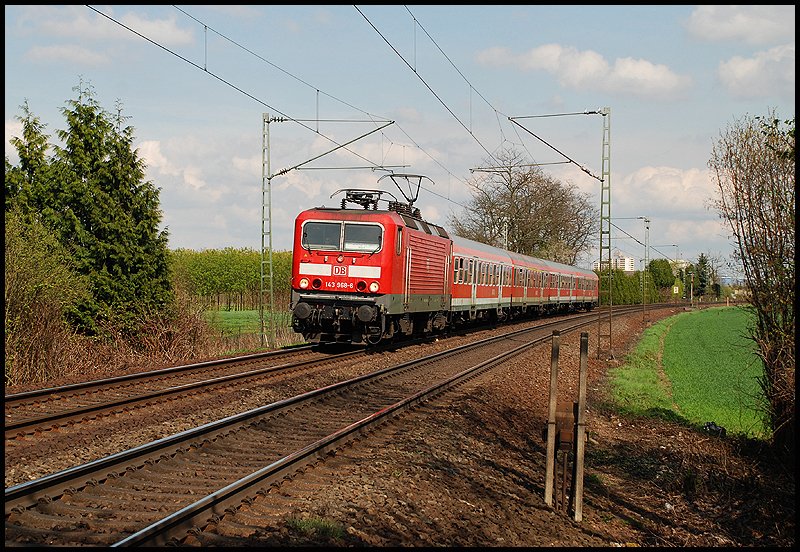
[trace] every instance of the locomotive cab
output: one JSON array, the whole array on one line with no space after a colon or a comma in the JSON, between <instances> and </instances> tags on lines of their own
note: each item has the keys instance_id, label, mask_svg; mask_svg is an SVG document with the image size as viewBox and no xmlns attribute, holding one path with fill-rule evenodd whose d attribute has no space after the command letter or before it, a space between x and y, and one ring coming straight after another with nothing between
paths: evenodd
<instances>
[{"instance_id":1,"label":"locomotive cab","mask_svg":"<svg viewBox=\"0 0 800 552\"><path fill-rule=\"evenodd\" d=\"M391 202L387 210L377 210L377 191L349 190L341 208L315 208L303 212L296 218L292 268L292 328L310 342L342 342L358 344L374 344L401 334L445 328L450 299L444 276L449 268L450 241L443 229L427 223L398 208L398 202ZM364 209L347 208L346 201L358 202Z\"/></svg>"},{"instance_id":2,"label":"locomotive cab","mask_svg":"<svg viewBox=\"0 0 800 552\"><path fill-rule=\"evenodd\" d=\"M297 218L292 281L292 327L311 342L328 341L377 342L383 332L381 321L379 299L388 288L387 274L391 267L384 267L384 250L386 246L386 222L371 214L350 210L336 210L314 209L303 213Z\"/></svg>"}]
</instances>

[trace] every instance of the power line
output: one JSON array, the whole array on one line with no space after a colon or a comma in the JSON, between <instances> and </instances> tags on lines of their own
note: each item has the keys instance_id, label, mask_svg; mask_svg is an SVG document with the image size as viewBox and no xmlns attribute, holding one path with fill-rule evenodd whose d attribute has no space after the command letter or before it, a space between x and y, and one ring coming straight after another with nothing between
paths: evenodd
<instances>
[{"instance_id":1,"label":"power line","mask_svg":"<svg viewBox=\"0 0 800 552\"><path fill-rule=\"evenodd\" d=\"M298 119L290 116L279 109L211 71L207 67L203 67L187 58L130 27L91 6L87 5L89 9L172 55L207 74L251 99L280 115L283 120L294 122L300 126L317 134L362 159L375 168L381 168L382 166L351 150L330 137L303 123L310 119ZM345 101L323 91L275 64L208 25L179 7L173 6L179 11L197 23L203 26L206 31L210 30L217 35L306 86L328 97L362 113L371 118L376 116ZM449 175L465 184L465 180L452 172L422 147L399 125L391 121L416 148L423 153ZM426 191L449 202L462 208L468 207L450 198L437 193L423 186ZM382 132L392 145L397 144ZM317 118L309 121L322 121ZM380 121L371 120L374 124Z\"/></svg>"},{"instance_id":2,"label":"power line","mask_svg":"<svg viewBox=\"0 0 800 552\"><path fill-rule=\"evenodd\" d=\"M207 29L264 62L315 91L355 110L365 114L370 117L378 117L370 113L322 90L279 66L213 28L206 23L200 20L177 6L172 6L176 9ZM422 147L395 121L395 125L415 147L423 153L449 175L465 184L464 179L456 175L435 158ZM463 208L465 206L448 198L435 193L422 185L421 188ZM381 134L390 142L391 146L396 144L393 140L384 133ZM291 119L295 121L299 121L299 119ZM317 118L317 122L322 121Z\"/></svg>"},{"instance_id":3,"label":"power line","mask_svg":"<svg viewBox=\"0 0 800 552\"><path fill-rule=\"evenodd\" d=\"M325 92L272 62L234 40L223 34L179 7L173 5L173 7L215 34L245 51L279 71L305 85L315 91L355 110L363 113L368 116L372 117L375 116L343 100Z\"/></svg>"},{"instance_id":4,"label":"power line","mask_svg":"<svg viewBox=\"0 0 800 552\"><path fill-rule=\"evenodd\" d=\"M493 106L491 102L476 88L472 84L428 32L419 21L419 20L410 10L407 6L404 6L415 22L423 31L444 57L469 86L470 90L474 90L479 96L493 111L497 120L499 130L503 141L506 141L499 115L508 116ZM533 157L519 136L520 143L532 160ZM492 157L492 159L497 160Z\"/></svg>"},{"instance_id":5,"label":"power line","mask_svg":"<svg viewBox=\"0 0 800 552\"><path fill-rule=\"evenodd\" d=\"M644 247L646 247L645 244L640 241L635 237L630 234L615 224L611 223L611 227L612 226L623 233L627 236L635 241ZM669 255L664 254L664 253L653 246L650 246L650 249L654 250L666 258L670 259Z\"/></svg>"},{"instance_id":6,"label":"power line","mask_svg":"<svg viewBox=\"0 0 800 552\"><path fill-rule=\"evenodd\" d=\"M534 116L528 116L508 117L509 120L558 153L568 160L569 162L574 164L581 170L593 178L601 182L603 181L602 178L598 177L592 173L582 165L578 163L557 148L517 122L516 119L551 116L557 116L579 114L603 114L597 111L584 111L586 112L563 114L558 114Z\"/></svg>"},{"instance_id":7,"label":"power line","mask_svg":"<svg viewBox=\"0 0 800 552\"><path fill-rule=\"evenodd\" d=\"M458 117L447 105L441 98L422 77L416 70L397 50L391 43L375 26L357 6L353 6L362 16L367 22L397 55L420 80L433 95L468 133L493 160L498 162L492 154L481 142L475 135Z\"/></svg>"},{"instance_id":8,"label":"power line","mask_svg":"<svg viewBox=\"0 0 800 552\"><path fill-rule=\"evenodd\" d=\"M484 102L496 112L499 112L470 82L452 61L428 32L405 4L404 7L427 36L445 58L470 87L470 89L475 91L484 101Z\"/></svg>"},{"instance_id":9,"label":"power line","mask_svg":"<svg viewBox=\"0 0 800 552\"><path fill-rule=\"evenodd\" d=\"M536 115L532 116L512 117L504 114L493 106L485 97L485 96L478 91L470 82L463 73L453 62L450 58L443 50L438 44L435 40L422 25L417 18L410 10L407 6L404 6L414 21L425 33L434 45L444 57L469 86L470 90L474 90L489 107L494 111L495 115L500 114L505 115L510 122L515 122L515 119L521 119L543 117L552 117L570 115L603 114L598 111L594 111L586 110L582 112L561 113L557 114ZM546 145L560 154L580 168L580 169L596 179L600 180L600 179L587 170L587 169L578 163L574 161L569 157L561 152L556 148L550 144L527 129L524 129L527 131ZM517 130L517 135L520 140L520 142L528 153L531 158L534 159L530 152L527 148L519 135ZM408 65L408 63L398 52L398 55ZM412 68L412 72L413 71L419 76L416 70ZM502 127L503 126L499 125L502 137ZM385 37L381 35L384 40L388 42ZM397 54L397 50L392 47L392 48ZM455 118L464 126L457 117ZM520 126L517 122L516 124L522 128L525 128ZM493 156L492 157L493 160L497 161ZM448 109L452 115L453 113L448 108ZM473 133L468 130L471 134ZM423 79L423 83L425 82ZM439 99L437 95L437 99Z\"/></svg>"},{"instance_id":10,"label":"power line","mask_svg":"<svg viewBox=\"0 0 800 552\"><path fill-rule=\"evenodd\" d=\"M367 162L377 167L381 166L350 149L345 147L333 139L304 124L300 120L295 119L269 104L205 68L201 67L196 63L175 52L111 17L88 5L87 7L118 25L126 29L156 46L215 78L220 81L271 110L281 114L283 119L291 121L321 136L337 146L342 147L353 154Z\"/></svg>"}]
</instances>

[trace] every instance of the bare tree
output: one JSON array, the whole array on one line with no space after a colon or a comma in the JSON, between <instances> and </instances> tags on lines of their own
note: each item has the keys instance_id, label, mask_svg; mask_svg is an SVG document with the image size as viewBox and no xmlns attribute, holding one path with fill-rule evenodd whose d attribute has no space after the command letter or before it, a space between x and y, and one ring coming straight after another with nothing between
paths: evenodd
<instances>
[{"instance_id":1,"label":"bare tree","mask_svg":"<svg viewBox=\"0 0 800 552\"><path fill-rule=\"evenodd\" d=\"M591 241L598 228L598 212L590 203L588 196L544 173L539 167L531 165L520 153L513 150L503 150L497 157L503 165L483 171L469 181L473 198L465 212L449 216L449 225L457 235L517 252L568 264L575 264L579 255L589 250Z\"/></svg>"},{"instance_id":2,"label":"bare tree","mask_svg":"<svg viewBox=\"0 0 800 552\"><path fill-rule=\"evenodd\" d=\"M728 224L737 245L737 255L743 266L745 280L756 316L756 323L751 336L756 343L764 366L764 373L761 384L769 403L774 443L785 450L794 453L795 395L795 324L794 313L795 287L795 119L781 123L772 111L767 117L746 117L732 124L720 137L713 149L709 167L715 172L718 194L713 205Z\"/></svg>"}]
</instances>

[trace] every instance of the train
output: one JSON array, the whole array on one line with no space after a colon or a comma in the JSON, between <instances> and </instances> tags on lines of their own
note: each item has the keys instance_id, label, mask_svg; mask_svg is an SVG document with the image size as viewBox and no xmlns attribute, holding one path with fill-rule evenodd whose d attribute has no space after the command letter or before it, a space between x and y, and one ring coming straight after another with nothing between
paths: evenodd
<instances>
[{"instance_id":1,"label":"train","mask_svg":"<svg viewBox=\"0 0 800 552\"><path fill-rule=\"evenodd\" d=\"M310 343L345 343L369 346L407 336L442 333L450 329L480 322L500 322L525 316L581 310L588 311L599 305L599 277L593 271L516 253L448 233L442 226L425 221L409 196L405 202L382 190L342 189L331 195L344 194L340 206L312 208L301 212L294 221L291 287L292 328ZM379 201L389 204L379 209Z\"/></svg>"}]
</instances>

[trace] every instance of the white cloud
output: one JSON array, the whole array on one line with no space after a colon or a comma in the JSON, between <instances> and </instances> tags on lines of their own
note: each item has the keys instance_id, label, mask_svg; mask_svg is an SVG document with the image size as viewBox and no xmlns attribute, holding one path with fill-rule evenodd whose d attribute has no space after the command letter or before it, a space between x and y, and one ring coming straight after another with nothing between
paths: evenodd
<instances>
[{"instance_id":1,"label":"white cloud","mask_svg":"<svg viewBox=\"0 0 800 552\"><path fill-rule=\"evenodd\" d=\"M284 190L291 195L293 191L300 192L303 196L309 199L317 199L323 193L323 185L321 181L313 178L304 173L296 171L291 171L285 174L285 178L278 179L278 190ZM331 194L334 190L327 191L326 197Z\"/></svg>"},{"instance_id":2,"label":"white cloud","mask_svg":"<svg viewBox=\"0 0 800 552\"><path fill-rule=\"evenodd\" d=\"M711 41L727 40L732 41L744 41L750 44L773 44L794 40L795 32L795 5L751 5L747 6L737 5L707 5L696 7L688 19L686 26L691 36L699 39Z\"/></svg>"},{"instance_id":3,"label":"white cloud","mask_svg":"<svg viewBox=\"0 0 800 552\"><path fill-rule=\"evenodd\" d=\"M599 53L589 50L581 51L571 47L566 47L556 44L547 44L533 49L523 54L515 54L504 48L491 48L478 54L477 61L483 65L510 66L525 70L543 70L555 75L562 87L584 90L598 90L648 98L670 100L682 97L691 84L691 78L675 73L665 65L653 63L644 59L618 58L612 65Z\"/></svg>"},{"instance_id":4,"label":"white cloud","mask_svg":"<svg viewBox=\"0 0 800 552\"><path fill-rule=\"evenodd\" d=\"M142 17L134 13L128 12L119 19L122 23L142 34L154 41L167 46L185 45L193 43L193 34L190 30L181 28L178 24L174 15L168 18L162 19L149 19ZM129 35L139 40L139 37L128 31Z\"/></svg>"},{"instance_id":5,"label":"white cloud","mask_svg":"<svg viewBox=\"0 0 800 552\"><path fill-rule=\"evenodd\" d=\"M641 246L624 237L624 231L644 242L644 223L631 217L645 216L650 219L650 245L678 244L681 258L695 260L701 252L714 254L730 250L731 245L728 228L715 210L708 207L717 192L710 170L695 168L686 170L662 166L647 166L616 179L612 187L612 222L623 230L613 230L614 234L628 251L641 251ZM671 258L676 254L673 247L658 247L658 252Z\"/></svg>"},{"instance_id":6,"label":"white cloud","mask_svg":"<svg viewBox=\"0 0 800 552\"><path fill-rule=\"evenodd\" d=\"M790 99L795 97L795 44L788 44L757 53L753 56L748 58L737 56L720 63L717 74L719 79L732 96L739 98L755 98L769 96L777 94Z\"/></svg>"},{"instance_id":7,"label":"white cloud","mask_svg":"<svg viewBox=\"0 0 800 552\"><path fill-rule=\"evenodd\" d=\"M154 180L157 186L163 188L168 187L173 188L177 187L179 193L189 193L194 195L192 201L199 200L208 201L211 205L219 201L225 194L226 190L222 184L215 186L209 186L202 168L197 163L190 160L175 161L163 152L159 141L144 141L137 146L140 158L144 160L149 172L148 178ZM203 193L198 195L198 191Z\"/></svg>"},{"instance_id":8,"label":"white cloud","mask_svg":"<svg viewBox=\"0 0 800 552\"><path fill-rule=\"evenodd\" d=\"M11 32L19 36L32 35L46 37L48 42L59 41L59 45L52 43L31 48L24 56L25 61L80 65L91 67L108 66L115 52L115 46L121 42L142 41L141 37L105 17L82 6L51 7L43 6L20 7L21 14ZM192 31L180 27L175 17L148 19L130 11L120 16L115 16L109 6L105 13L123 24L155 41L168 47L193 43L194 37Z\"/></svg>"},{"instance_id":9,"label":"white cloud","mask_svg":"<svg viewBox=\"0 0 800 552\"><path fill-rule=\"evenodd\" d=\"M15 148L10 141L13 137L21 137L23 132L22 123L15 119L5 119L5 155L9 157L9 161L12 165L16 165L19 161L19 157Z\"/></svg>"},{"instance_id":10,"label":"white cloud","mask_svg":"<svg viewBox=\"0 0 800 552\"><path fill-rule=\"evenodd\" d=\"M715 190L711 174L708 170L695 168L686 170L670 167L647 167L641 168L614 183L612 194L615 212L632 213L653 218L667 212L673 213L678 212L689 219L716 218L715 214L710 213L706 207Z\"/></svg>"},{"instance_id":11,"label":"white cloud","mask_svg":"<svg viewBox=\"0 0 800 552\"><path fill-rule=\"evenodd\" d=\"M149 168L157 169L160 173L165 175L176 176L180 174L180 170L172 165L161 152L161 145L159 141L144 141L137 146L138 154L144 161Z\"/></svg>"},{"instance_id":12,"label":"white cloud","mask_svg":"<svg viewBox=\"0 0 800 552\"><path fill-rule=\"evenodd\" d=\"M140 37L103 16L83 6L51 7L26 7L20 28L27 33L51 37L101 41L117 40L122 39L140 42ZM130 11L121 15L116 15L111 7L101 10L112 18L162 44L175 46L193 43L193 32L180 27L175 16L160 19L156 18L149 19Z\"/></svg>"},{"instance_id":13,"label":"white cloud","mask_svg":"<svg viewBox=\"0 0 800 552\"><path fill-rule=\"evenodd\" d=\"M97 52L74 44L65 44L63 45L36 47L32 48L25 54L24 58L29 61L40 62L54 62L61 63L63 62L94 67L108 65L111 60L109 56L104 53Z\"/></svg>"},{"instance_id":14,"label":"white cloud","mask_svg":"<svg viewBox=\"0 0 800 552\"><path fill-rule=\"evenodd\" d=\"M198 191L202 189L207 188L207 184L203 177L203 170L196 166L189 166L184 168L182 172L184 184L193 191ZM207 191L210 195L209 199L216 200L222 195L222 191L218 189L214 190L208 189Z\"/></svg>"},{"instance_id":15,"label":"white cloud","mask_svg":"<svg viewBox=\"0 0 800 552\"><path fill-rule=\"evenodd\" d=\"M253 177L261 177L262 169L262 161L260 156L253 156L246 158L235 156L232 159L232 166L246 175Z\"/></svg>"}]
</instances>

